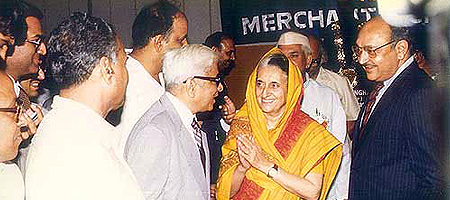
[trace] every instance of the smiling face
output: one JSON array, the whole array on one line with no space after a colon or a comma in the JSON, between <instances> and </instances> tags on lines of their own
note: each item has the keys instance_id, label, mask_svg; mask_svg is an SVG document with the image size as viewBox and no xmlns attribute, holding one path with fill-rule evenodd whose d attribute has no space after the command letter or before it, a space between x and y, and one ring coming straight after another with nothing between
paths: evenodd
<instances>
[{"instance_id":1,"label":"smiling face","mask_svg":"<svg viewBox=\"0 0 450 200\"><path fill-rule=\"evenodd\" d=\"M395 74L397 70L400 66L398 56L394 48L397 43L395 42L376 50L376 56L374 57L369 56L368 52L362 51L362 52L358 59L358 61L362 66L366 72L368 80L379 82L387 80ZM391 41L391 31L388 25L380 18L375 18L368 22L361 30L356 41L356 45L363 48L368 46L370 49L374 49L383 45Z\"/></svg>"},{"instance_id":2,"label":"smiling face","mask_svg":"<svg viewBox=\"0 0 450 200\"><path fill-rule=\"evenodd\" d=\"M256 96L257 102L260 108L265 115L276 117L281 116L285 109L288 93L288 78L286 73L281 69L277 66L271 65L266 66L259 66L258 70L256 82Z\"/></svg>"},{"instance_id":3,"label":"smiling face","mask_svg":"<svg viewBox=\"0 0 450 200\"><path fill-rule=\"evenodd\" d=\"M27 38L23 45L15 46L14 52L11 57L8 57L6 61L7 65L6 72L12 76L17 80L21 76L27 74L38 73L39 68L42 62L42 57L46 55L47 51L45 44L41 42L41 43L38 42L42 37L43 32L41 26L39 19L30 16L26 18L26 22L28 27L27 34ZM33 44L37 43L39 44Z\"/></svg>"}]
</instances>

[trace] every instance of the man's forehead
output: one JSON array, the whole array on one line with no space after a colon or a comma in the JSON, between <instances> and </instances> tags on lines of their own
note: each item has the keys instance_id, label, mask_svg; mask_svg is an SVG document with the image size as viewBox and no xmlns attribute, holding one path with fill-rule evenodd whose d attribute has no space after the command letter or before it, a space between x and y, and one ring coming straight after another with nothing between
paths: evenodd
<instances>
[{"instance_id":1,"label":"man's forehead","mask_svg":"<svg viewBox=\"0 0 450 200\"><path fill-rule=\"evenodd\" d=\"M28 37L32 37L39 36L43 34L40 20L37 18L32 16L28 16L27 18L26 16L26 21L28 28L27 35Z\"/></svg>"},{"instance_id":2,"label":"man's forehead","mask_svg":"<svg viewBox=\"0 0 450 200\"><path fill-rule=\"evenodd\" d=\"M282 51L286 51L290 53L297 52L297 53L301 51L301 45L299 44L291 44L289 45L278 45L278 48Z\"/></svg>"}]
</instances>

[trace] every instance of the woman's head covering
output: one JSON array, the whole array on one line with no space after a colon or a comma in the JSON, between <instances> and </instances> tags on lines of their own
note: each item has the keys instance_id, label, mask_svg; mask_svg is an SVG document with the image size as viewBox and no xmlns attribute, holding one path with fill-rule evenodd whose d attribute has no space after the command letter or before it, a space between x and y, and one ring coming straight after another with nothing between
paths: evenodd
<instances>
[{"instance_id":1,"label":"woman's head covering","mask_svg":"<svg viewBox=\"0 0 450 200\"><path fill-rule=\"evenodd\" d=\"M300 69L299 69L289 60L288 94L286 105L283 114L274 128L269 131L267 130L264 116L262 111L260 108L256 99L256 80L259 66L264 58L274 54L282 54L281 50L275 46L265 54L260 60L250 76L248 81L246 93L246 103L241 108L235 117L248 117L252 128L253 132L259 134L254 134L255 138L265 151L268 151L272 156L279 155L275 148L265 149L263 144L273 147L273 141L278 137L295 107L302 96L303 81ZM267 139L270 138L270 141Z\"/></svg>"}]
</instances>

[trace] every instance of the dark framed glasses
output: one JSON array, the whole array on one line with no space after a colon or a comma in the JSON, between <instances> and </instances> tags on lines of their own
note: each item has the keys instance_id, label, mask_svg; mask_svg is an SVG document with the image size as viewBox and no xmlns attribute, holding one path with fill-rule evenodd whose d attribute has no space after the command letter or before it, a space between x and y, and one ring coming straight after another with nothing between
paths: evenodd
<instances>
[{"instance_id":1,"label":"dark framed glasses","mask_svg":"<svg viewBox=\"0 0 450 200\"><path fill-rule=\"evenodd\" d=\"M16 101L15 107L11 108L0 108L0 112L5 112L14 113L15 115L15 120L17 124L19 121L19 117L23 110L23 106L21 105L19 100L17 98Z\"/></svg>"},{"instance_id":2,"label":"dark framed glasses","mask_svg":"<svg viewBox=\"0 0 450 200\"><path fill-rule=\"evenodd\" d=\"M221 83L223 83L224 82L222 77L214 77L198 76L194 76L191 78L194 78L195 80L195 78L208 81L215 82L217 86ZM185 83L188 81L186 80L184 81L182 82Z\"/></svg>"},{"instance_id":3,"label":"dark framed glasses","mask_svg":"<svg viewBox=\"0 0 450 200\"><path fill-rule=\"evenodd\" d=\"M355 55L359 58L363 52L367 52L369 57L371 58L375 58L377 55L377 50L378 50L391 44L398 41L399 40L393 40L391 41L386 43L382 45L375 48L366 46L364 47L360 47L357 45L356 44L352 46L352 50Z\"/></svg>"},{"instance_id":4,"label":"dark framed glasses","mask_svg":"<svg viewBox=\"0 0 450 200\"><path fill-rule=\"evenodd\" d=\"M41 36L38 36L38 38L34 40L29 40L27 39L24 41L32 44L35 45L36 50L36 52L39 47L40 47L44 40L44 38L41 34Z\"/></svg>"}]
</instances>

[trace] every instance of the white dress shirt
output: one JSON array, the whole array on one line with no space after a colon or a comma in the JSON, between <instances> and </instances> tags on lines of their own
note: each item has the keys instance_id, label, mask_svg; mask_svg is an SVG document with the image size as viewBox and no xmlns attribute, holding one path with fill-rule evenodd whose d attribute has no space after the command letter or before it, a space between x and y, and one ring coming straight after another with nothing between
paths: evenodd
<instances>
[{"instance_id":1,"label":"white dress shirt","mask_svg":"<svg viewBox=\"0 0 450 200\"><path fill-rule=\"evenodd\" d=\"M348 193L351 157L350 146L349 141L346 136L346 116L341 103L336 93L330 88L320 84L313 80L306 74L306 80L304 84L304 91L301 110L308 114L312 118L321 124L325 121L327 125L326 128L333 136L343 144L343 155L342 160L334 181L331 186L327 199L329 200L340 199L348 199Z\"/></svg>"},{"instance_id":2,"label":"white dress shirt","mask_svg":"<svg viewBox=\"0 0 450 200\"><path fill-rule=\"evenodd\" d=\"M143 65L137 60L130 56L129 55L126 64L129 76L129 80L126 92L126 96L120 123L117 128L119 134L119 152L123 156L123 151L125 147L126 142L130 133L132 129L136 123L141 117L150 107L153 103L157 101L165 92L163 79L160 72L160 78L161 84L156 81L145 69Z\"/></svg>"},{"instance_id":3,"label":"white dress shirt","mask_svg":"<svg viewBox=\"0 0 450 200\"><path fill-rule=\"evenodd\" d=\"M320 66L316 81L321 84L327 86L334 90L334 92L338 95L341 102L346 115L347 121L353 121L357 119L359 113L360 107L357 100L355 93L353 91L347 78Z\"/></svg>"},{"instance_id":4,"label":"white dress shirt","mask_svg":"<svg viewBox=\"0 0 450 200\"><path fill-rule=\"evenodd\" d=\"M28 156L25 182L26 186L26 200L58 200L62 199L69 200L97 200L101 199L114 200L143 200L144 197L131 171L121 155L118 155L113 126L92 109L78 102L55 95L52 109L42 121L34 138Z\"/></svg>"},{"instance_id":5,"label":"white dress shirt","mask_svg":"<svg viewBox=\"0 0 450 200\"><path fill-rule=\"evenodd\" d=\"M4 163L0 163L0 199L3 200L24 200L25 191L23 178L19 168L16 164L13 163L9 164Z\"/></svg>"},{"instance_id":6,"label":"white dress shirt","mask_svg":"<svg viewBox=\"0 0 450 200\"><path fill-rule=\"evenodd\" d=\"M16 82L12 76L8 75L9 77L12 81L14 86L14 90L17 98L18 96L19 98L20 90L20 83Z\"/></svg>"}]
</instances>

